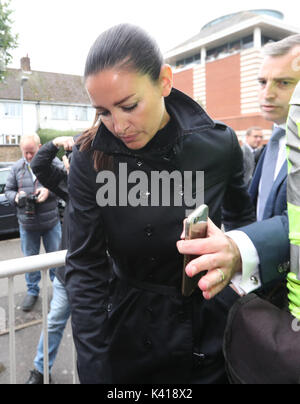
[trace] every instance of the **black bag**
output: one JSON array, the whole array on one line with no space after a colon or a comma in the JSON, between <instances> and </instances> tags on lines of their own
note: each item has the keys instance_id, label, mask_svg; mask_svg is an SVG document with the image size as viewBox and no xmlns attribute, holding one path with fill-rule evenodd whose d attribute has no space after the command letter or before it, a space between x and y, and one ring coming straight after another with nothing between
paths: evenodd
<instances>
[{"instance_id":1,"label":"black bag","mask_svg":"<svg viewBox=\"0 0 300 404\"><path fill-rule=\"evenodd\" d=\"M300 384L300 322L292 316L289 312L282 310L265 300L264 300L253 293L241 298L234 304L229 313L224 339L223 350L226 362L226 368L230 382L234 384Z\"/></svg>"}]
</instances>

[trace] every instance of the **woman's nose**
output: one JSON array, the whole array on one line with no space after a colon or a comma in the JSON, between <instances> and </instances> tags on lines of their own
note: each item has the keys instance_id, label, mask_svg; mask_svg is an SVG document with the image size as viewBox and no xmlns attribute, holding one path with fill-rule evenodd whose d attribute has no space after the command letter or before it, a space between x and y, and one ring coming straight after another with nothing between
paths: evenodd
<instances>
[{"instance_id":1,"label":"woman's nose","mask_svg":"<svg viewBox=\"0 0 300 404\"><path fill-rule=\"evenodd\" d=\"M113 116L113 128L114 132L117 136L121 136L125 134L127 129L129 125L125 118L123 117L120 114L118 115Z\"/></svg>"}]
</instances>

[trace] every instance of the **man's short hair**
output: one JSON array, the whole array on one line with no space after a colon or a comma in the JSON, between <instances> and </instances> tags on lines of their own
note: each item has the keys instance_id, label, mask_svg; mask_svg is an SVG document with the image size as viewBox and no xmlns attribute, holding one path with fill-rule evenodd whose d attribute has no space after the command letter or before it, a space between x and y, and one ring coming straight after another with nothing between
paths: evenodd
<instances>
[{"instance_id":1,"label":"man's short hair","mask_svg":"<svg viewBox=\"0 0 300 404\"><path fill-rule=\"evenodd\" d=\"M263 55L266 56L276 57L277 56L283 56L289 53L292 49L296 47L300 47L300 34L296 34L287 37L281 40L276 42L268 43L262 48Z\"/></svg>"},{"instance_id":2,"label":"man's short hair","mask_svg":"<svg viewBox=\"0 0 300 404\"><path fill-rule=\"evenodd\" d=\"M246 136L250 136L253 131L258 130L256 131L260 131L264 130L262 128L257 126L253 126L253 127L248 128L246 132Z\"/></svg>"},{"instance_id":3,"label":"man's short hair","mask_svg":"<svg viewBox=\"0 0 300 404\"><path fill-rule=\"evenodd\" d=\"M27 141L32 141L37 145L39 146L41 143L40 137L36 134L31 134L29 135L23 135L21 138L20 142L20 146L21 146Z\"/></svg>"}]
</instances>

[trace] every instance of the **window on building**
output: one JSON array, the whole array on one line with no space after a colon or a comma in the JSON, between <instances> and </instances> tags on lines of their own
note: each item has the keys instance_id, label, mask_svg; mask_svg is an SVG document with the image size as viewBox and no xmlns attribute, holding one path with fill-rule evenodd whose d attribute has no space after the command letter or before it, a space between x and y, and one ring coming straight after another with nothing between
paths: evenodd
<instances>
[{"instance_id":1,"label":"window on building","mask_svg":"<svg viewBox=\"0 0 300 404\"><path fill-rule=\"evenodd\" d=\"M231 53L238 51L241 49L241 41L239 40L235 40L237 41L230 42L228 45L228 52Z\"/></svg>"},{"instance_id":2,"label":"window on building","mask_svg":"<svg viewBox=\"0 0 300 404\"><path fill-rule=\"evenodd\" d=\"M20 117L21 115L21 104L19 103L4 103L4 115L7 117Z\"/></svg>"},{"instance_id":3,"label":"window on building","mask_svg":"<svg viewBox=\"0 0 300 404\"><path fill-rule=\"evenodd\" d=\"M51 116L53 120L68 120L69 110L70 109L66 106L52 106L51 112Z\"/></svg>"},{"instance_id":4,"label":"window on building","mask_svg":"<svg viewBox=\"0 0 300 404\"><path fill-rule=\"evenodd\" d=\"M88 115L88 121L92 123L91 124L94 122L96 114L96 110L94 108L90 107L89 106L87 111Z\"/></svg>"},{"instance_id":5,"label":"window on building","mask_svg":"<svg viewBox=\"0 0 300 404\"><path fill-rule=\"evenodd\" d=\"M0 145L20 145L21 135L14 135L0 134Z\"/></svg>"},{"instance_id":6,"label":"window on building","mask_svg":"<svg viewBox=\"0 0 300 404\"><path fill-rule=\"evenodd\" d=\"M198 53L186 58L181 59L176 62L176 66L177 68L184 67L190 64L195 63L200 63L201 61L201 56L199 51Z\"/></svg>"},{"instance_id":7,"label":"window on building","mask_svg":"<svg viewBox=\"0 0 300 404\"><path fill-rule=\"evenodd\" d=\"M250 48L254 46L253 37L253 35L249 35L249 36L230 42L227 43L217 47L207 50L206 57L206 61L209 61L226 56L227 56L235 52L239 52L242 49L246 49Z\"/></svg>"},{"instance_id":8,"label":"window on building","mask_svg":"<svg viewBox=\"0 0 300 404\"><path fill-rule=\"evenodd\" d=\"M88 114L87 107L74 107L74 111L73 109L74 115L74 119L80 121L87 121L88 119Z\"/></svg>"},{"instance_id":9,"label":"window on building","mask_svg":"<svg viewBox=\"0 0 300 404\"><path fill-rule=\"evenodd\" d=\"M206 54L206 60L209 61L215 59L216 59L217 55L216 50L216 48L215 48L208 50Z\"/></svg>"},{"instance_id":10,"label":"window on building","mask_svg":"<svg viewBox=\"0 0 300 404\"><path fill-rule=\"evenodd\" d=\"M242 39L242 49L246 49L250 48L254 46L253 37L253 35L250 35Z\"/></svg>"},{"instance_id":11,"label":"window on building","mask_svg":"<svg viewBox=\"0 0 300 404\"><path fill-rule=\"evenodd\" d=\"M268 36L262 35L262 46L266 45L265 44L277 41L277 40Z\"/></svg>"}]
</instances>

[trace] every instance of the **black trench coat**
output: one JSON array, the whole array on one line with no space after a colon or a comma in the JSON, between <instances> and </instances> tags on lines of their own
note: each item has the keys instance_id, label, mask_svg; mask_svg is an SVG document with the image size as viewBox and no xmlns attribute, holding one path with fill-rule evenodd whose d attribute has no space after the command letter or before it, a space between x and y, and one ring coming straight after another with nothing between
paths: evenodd
<instances>
[{"instance_id":1,"label":"black trench coat","mask_svg":"<svg viewBox=\"0 0 300 404\"><path fill-rule=\"evenodd\" d=\"M199 290L187 299L180 294L183 258L177 251L176 244L180 237L185 216L186 206L113 206L99 207L95 199L101 185L97 182L97 173L93 170L92 150L101 150L114 157L114 170L117 175L120 162L127 165L128 173L137 170L143 171L149 177L153 171L204 171L204 201L209 206L211 219L220 227L223 208L223 221L229 229L254 221L253 209L243 182L243 157L235 133L224 124L214 122L198 104L182 93L174 89L166 101L166 107L171 117L172 129L163 139L139 151L129 150L104 127L100 127L90 151L80 152L74 148L69 180L70 208L70 240L66 271L66 286L71 304L73 332L78 355L79 378L82 383L219 383L226 382L221 345L228 310L237 297L231 288L227 288L213 300L205 302ZM113 262L114 275L112 281L107 255L107 250ZM141 196L149 199L149 192ZM192 182L195 194L196 180Z\"/></svg>"}]
</instances>

